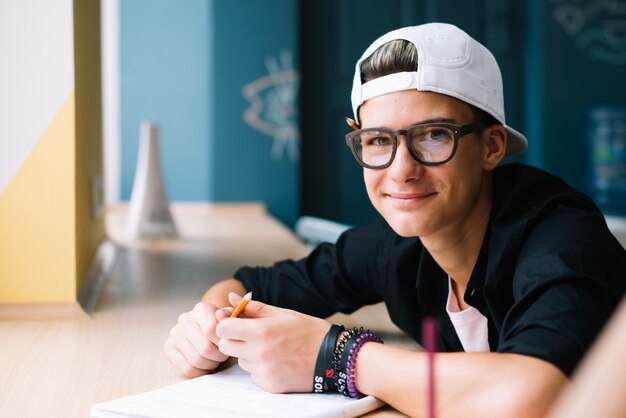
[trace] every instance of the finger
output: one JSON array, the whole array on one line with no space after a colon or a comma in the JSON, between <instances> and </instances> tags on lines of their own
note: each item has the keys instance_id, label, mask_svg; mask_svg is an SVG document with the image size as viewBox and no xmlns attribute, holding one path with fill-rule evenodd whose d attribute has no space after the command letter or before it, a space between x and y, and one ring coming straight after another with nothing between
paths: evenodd
<instances>
[{"instance_id":1,"label":"finger","mask_svg":"<svg viewBox=\"0 0 626 418\"><path fill-rule=\"evenodd\" d=\"M179 350L168 342L171 340L167 340L165 349L166 355L169 362L177 369L183 373L186 377L193 378L201 376L208 372L205 370L199 369L195 367L190 364Z\"/></svg>"},{"instance_id":2,"label":"finger","mask_svg":"<svg viewBox=\"0 0 626 418\"><path fill-rule=\"evenodd\" d=\"M207 359L220 362L224 361L228 357L221 353L217 347L219 339L215 333L214 326L212 327L210 332L208 332L210 337L206 337L206 332L201 329L201 324L194 320L194 318L190 316L185 316L179 321L180 331L194 347L198 354ZM204 322L210 321L212 324L217 322L213 319L209 320L203 319ZM209 327L207 324L204 329Z\"/></svg>"},{"instance_id":3,"label":"finger","mask_svg":"<svg viewBox=\"0 0 626 418\"><path fill-rule=\"evenodd\" d=\"M219 350L223 353L229 356L240 358L247 358L247 348L249 345L242 341L227 339L221 339L219 345Z\"/></svg>"},{"instance_id":4,"label":"finger","mask_svg":"<svg viewBox=\"0 0 626 418\"><path fill-rule=\"evenodd\" d=\"M181 319L196 323L204 336L216 344L219 340L215 335L215 327L216 323L215 318L215 311L218 309L213 305L203 302L199 302L191 312L191 315L182 315Z\"/></svg>"},{"instance_id":5,"label":"finger","mask_svg":"<svg viewBox=\"0 0 626 418\"><path fill-rule=\"evenodd\" d=\"M202 356L195 348L188 338L182 332L179 328L175 328L173 331L172 339L176 347L186 359L187 363L195 368L203 370L211 370L217 367L220 362L215 360L209 359Z\"/></svg>"},{"instance_id":6,"label":"finger","mask_svg":"<svg viewBox=\"0 0 626 418\"><path fill-rule=\"evenodd\" d=\"M186 318L190 321L195 321L200 328L203 335L211 341L216 347L220 338L216 335L215 328L217 324L216 313L219 310L214 305L202 302L199 302L192 312L192 318Z\"/></svg>"},{"instance_id":7,"label":"finger","mask_svg":"<svg viewBox=\"0 0 626 418\"><path fill-rule=\"evenodd\" d=\"M248 303L243 311L243 315L247 318L261 318L276 315L280 312L281 309L271 305L268 305L262 302L253 300Z\"/></svg>"},{"instance_id":8,"label":"finger","mask_svg":"<svg viewBox=\"0 0 626 418\"><path fill-rule=\"evenodd\" d=\"M219 351L216 343L219 343L219 338L213 331L212 335L212 339L207 339L200 329L197 323L189 323L184 325L188 328L183 328L182 332L198 354L206 359L221 362L225 361L228 357Z\"/></svg>"},{"instance_id":9,"label":"finger","mask_svg":"<svg viewBox=\"0 0 626 418\"><path fill-rule=\"evenodd\" d=\"M237 359L239 366L244 370L251 374L254 374L255 369L254 367L254 363L249 360L245 358L239 358Z\"/></svg>"},{"instance_id":10,"label":"finger","mask_svg":"<svg viewBox=\"0 0 626 418\"><path fill-rule=\"evenodd\" d=\"M271 327L272 322L265 321L271 321L276 317L285 314L288 310L276 307L257 301L250 301L244 310L244 317L233 318L231 317L222 319L216 326L215 331L216 335L220 338L224 338L242 340L253 340L271 337L271 335L267 335L268 331Z\"/></svg>"},{"instance_id":11,"label":"finger","mask_svg":"<svg viewBox=\"0 0 626 418\"><path fill-rule=\"evenodd\" d=\"M229 339L242 341L257 340L261 331L259 328L261 319L237 318L228 317L218 322L215 332L220 339Z\"/></svg>"},{"instance_id":12,"label":"finger","mask_svg":"<svg viewBox=\"0 0 626 418\"><path fill-rule=\"evenodd\" d=\"M232 313L234 310L234 308L233 308L228 307L216 310L215 315L216 320L219 322L226 318L230 317Z\"/></svg>"},{"instance_id":13,"label":"finger","mask_svg":"<svg viewBox=\"0 0 626 418\"><path fill-rule=\"evenodd\" d=\"M265 383L261 377L261 371L256 363L247 359L243 358L238 358L238 363L241 369L249 373L252 380L261 388L265 389L264 384Z\"/></svg>"}]
</instances>

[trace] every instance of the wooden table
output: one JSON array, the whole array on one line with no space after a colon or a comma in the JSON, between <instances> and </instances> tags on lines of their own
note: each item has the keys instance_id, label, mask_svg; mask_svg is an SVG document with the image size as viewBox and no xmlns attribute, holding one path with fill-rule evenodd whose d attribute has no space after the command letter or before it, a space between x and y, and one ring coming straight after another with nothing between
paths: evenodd
<instances>
[{"instance_id":1,"label":"wooden table","mask_svg":"<svg viewBox=\"0 0 626 418\"><path fill-rule=\"evenodd\" d=\"M165 239L133 243L124 239L123 228L127 208L123 206L107 212L107 231L118 248L114 267L93 314L54 320L0 321L0 417L88 417L91 404L158 388L184 379L166 360L161 347L180 313L190 310L209 286L219 280L230 276L241 265L267 265L279 259L302 257L309 249L293 235L291 231L267 214L263 206L254 204L238 205L174 204L172 211L181 235L178 240ZM411 345L386 322L380 324L380 306L362 314L379 323L368 327L384 329L399 344ZM370 416L403 416L388 407Z\"/></svg>"}]
</instances>

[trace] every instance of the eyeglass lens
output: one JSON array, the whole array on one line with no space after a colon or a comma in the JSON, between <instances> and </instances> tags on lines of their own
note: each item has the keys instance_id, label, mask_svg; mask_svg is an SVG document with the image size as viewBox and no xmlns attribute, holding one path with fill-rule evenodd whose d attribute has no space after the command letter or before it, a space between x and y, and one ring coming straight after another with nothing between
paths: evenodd
<instances>
[{"instance_id":1,"label":"eyeglass lens","mask_svg":"<svg viewBox=\"0 0 626 418\"><path fill-rule=\"evenodd\" d=\"M450 129L443 127L417 127L406 133L411 135L409 145L413 150L416 156L422 161L435 163L443 161L449 158L453 151L454 147L454 132ZM394 154L394 147L398 145L394 141L391 133L383 130L367 130L354 137L353 142L356 153L363 163L373 167L383 166L389 163Z\"/></svg>"}]
</instances>

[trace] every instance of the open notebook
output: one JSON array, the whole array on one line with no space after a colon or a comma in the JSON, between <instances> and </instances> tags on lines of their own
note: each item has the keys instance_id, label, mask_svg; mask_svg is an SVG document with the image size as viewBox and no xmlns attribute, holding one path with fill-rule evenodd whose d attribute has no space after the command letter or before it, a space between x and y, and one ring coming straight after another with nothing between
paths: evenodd
<instances>
[{"instance_id":1,"label":"open notebook","mask_svg":"<svg viewBox=\"0 0 626 418\"><path fill-rule=\"evenodd\" d=\"M94 418L124 417L177 418L212 417L228 418L243 417L247 418L256 417L340 417L345 418L358 416L383 406L382 402L370 396L357 400L347 398L338 393L320 394L274 394L266 392L255 384L248 373L236 365L221 372L188 380L155 390L102 403L92 405L91 414Z\"/></svg>"}]
</instances>

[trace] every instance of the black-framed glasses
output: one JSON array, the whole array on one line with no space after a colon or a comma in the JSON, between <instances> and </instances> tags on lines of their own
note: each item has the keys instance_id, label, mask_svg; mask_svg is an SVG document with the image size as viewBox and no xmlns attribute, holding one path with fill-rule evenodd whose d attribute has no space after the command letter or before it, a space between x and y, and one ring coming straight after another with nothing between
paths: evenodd
<instances>
[{"instance_id":1,"label":"black-framed glasses","mask_svg":"<svg viewBox=\"0 0 626 418\"><path fill-rule=\"evenodd\" d=\"M445 123L425 123L413 126L407 129L393 130L385 128L371 128L361 129L345 134L346 144L351 150L353 155L359 164L366 168L375 169L382 169L390 166L395 158L398 145L397 135L405 136L407 146L413 158L421 164L431 166L444 164L452 159L456 152L459 138L468 134L482 131L485 126L482 122L464 125L460 125Z\"/></svg>"}]
</instances>

